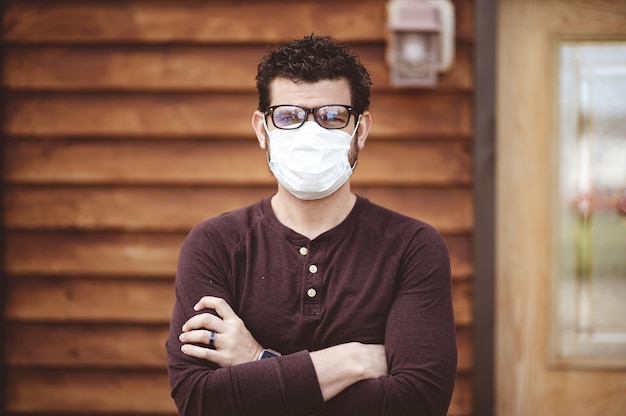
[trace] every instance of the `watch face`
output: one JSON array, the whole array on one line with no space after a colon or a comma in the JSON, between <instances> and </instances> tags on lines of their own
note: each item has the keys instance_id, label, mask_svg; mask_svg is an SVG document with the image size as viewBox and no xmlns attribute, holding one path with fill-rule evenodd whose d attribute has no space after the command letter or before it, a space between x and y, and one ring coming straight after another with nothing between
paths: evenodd
<instances>
[{"instance_id":1,"label":"watch face","mask_svg":"<svg viewBox=\"0 0 626 416\"><path fill-rule=\"evenodd\" d=\"M276 357L281 355L277 353L267 349L264 349L260 357L260 359L266 359Z\"/></svg>"}]
</instances>

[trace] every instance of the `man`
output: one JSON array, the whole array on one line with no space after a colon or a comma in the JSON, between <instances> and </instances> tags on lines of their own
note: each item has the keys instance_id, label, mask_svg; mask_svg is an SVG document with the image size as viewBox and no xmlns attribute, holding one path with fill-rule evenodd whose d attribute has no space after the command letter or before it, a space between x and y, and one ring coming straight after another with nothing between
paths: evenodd
<instances>
[{"instance_id":1,"label":"man","mask_svg":"<svg viewBox=\"0 0 626 416\"><path fill-rule=\"evenodd\" d=\"M368 73L358 60L330 38L312 35L269 51L258 66L259 109L253 113L252 125L278 186L276 194L255 204L209 220L195 227L182 245L176 279L176 299L167 346L172 395L181 414L217 416L358 415L445 415L451 398L456 369L456 343L451 298L449 258L441 235L428 225L383 208L351 193L349 180L372 123L368 110L371 81Z\"/></svg>"}]
</instances>

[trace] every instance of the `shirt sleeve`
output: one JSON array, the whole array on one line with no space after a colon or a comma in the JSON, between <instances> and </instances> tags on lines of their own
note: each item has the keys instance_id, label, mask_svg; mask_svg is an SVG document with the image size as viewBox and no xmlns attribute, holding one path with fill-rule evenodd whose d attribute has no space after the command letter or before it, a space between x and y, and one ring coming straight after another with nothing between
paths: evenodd
<instances>
[{"instance_id":1,"label":"shirt sleeve","mask_svg":"<svg viewBox=\"0 0 626 416\"><path fill-rule=\"evenodd\" d=\"M166 347L171 393L181 415L247 416L252 415L311 415L323 408L323 399L309 352L303 351L280 357L221 368L210 362L185 355L180 350L182 344L178 339L185 321L194 314L193 307L202 296L209 295L223 298L232 305L232 300L225 279L218 277L227 275L228 254L214 246L202 230L194 229L186 239L180 253L175 284L175 302Z\"/></svg>"},{"instance_id":2,"label":"shirt sleeve","mask_svg":"<svg viewBox=\"0 0 626 416\"><path fill-rule=\"evenodd\" d=\"M334 416L346 415L373 416L446 416L455 382L457 363L457 351L451 292L451 277L448 251L442 238L433 228L428 226L418 232L408 246L404 257L398 289L387 319L384 344L388 361L389 372L387 376L376 379L362 381L352 386L327 403L326 411L319 415Z\"/></svg>"}]
</instances>

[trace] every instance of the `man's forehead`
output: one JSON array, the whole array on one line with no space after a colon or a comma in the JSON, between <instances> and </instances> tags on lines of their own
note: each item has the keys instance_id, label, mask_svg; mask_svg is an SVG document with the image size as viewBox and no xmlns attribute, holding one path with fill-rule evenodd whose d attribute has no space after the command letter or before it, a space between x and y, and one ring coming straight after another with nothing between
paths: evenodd
<instances>
[{"instance_id":1,"label":"man's forehead","mask_svg":"<svg viewBox=\"0 0 626 416\"><path fill-rule=\"evenodd\" d=\"M311 105L309 102L316 102L320 105L332 103L339 104L351 104L351 93L348 81L343 78L331 80L324 80L313 82L295 81L285 78L275 78L270 85L271 100L273 105L278 104L277 100L282 103L301 104L292 100L301 100L306 102Z\"/></svg>"}]
</instances>

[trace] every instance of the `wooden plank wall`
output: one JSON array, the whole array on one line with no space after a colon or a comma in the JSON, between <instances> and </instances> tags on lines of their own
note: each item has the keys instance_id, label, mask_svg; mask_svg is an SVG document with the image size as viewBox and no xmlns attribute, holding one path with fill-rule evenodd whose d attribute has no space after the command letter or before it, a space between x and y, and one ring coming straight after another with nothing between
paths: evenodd
<instances>
[{"instance_id":1,"label":"wooden plank wall","mask_svg":"<svg viewBox=\"0 0 626 416\"><path fill-rule=\"evenodd\" d=\"M374 85L371 110L375 124L353 180L357 192L381 204L432 223L442 232L451 252L459 349L459 375L449 415L470 415L472 406L472 246L473 220L471 187L473 0L456 0L456 59L452 70L441 77L437 88L424 90L396 89L390 87L384 57L385 2L381 0L273 2L255 1L60 0L56 1L6 0L2 25L4 108L4 167L5 285L8 291L5 314L6 415L97 414L175 415L167 381L164 346L173 297L172 286L179 247L188 230L200 220L254 201L272 192L275 187L251 128L250 117L256 106L255 67L268 45L314 32L349 42L373 75Z\"/></svg>"}]
</instances>

